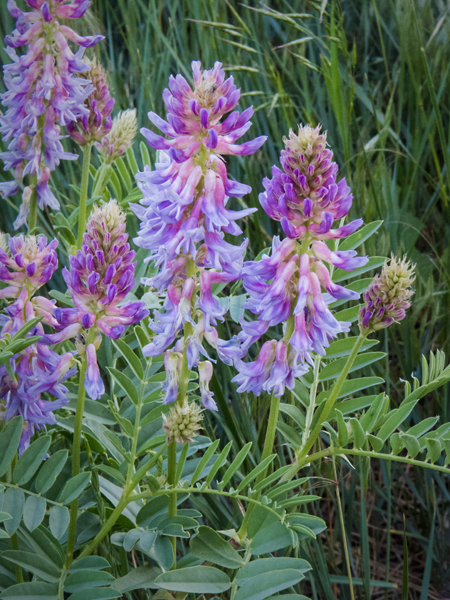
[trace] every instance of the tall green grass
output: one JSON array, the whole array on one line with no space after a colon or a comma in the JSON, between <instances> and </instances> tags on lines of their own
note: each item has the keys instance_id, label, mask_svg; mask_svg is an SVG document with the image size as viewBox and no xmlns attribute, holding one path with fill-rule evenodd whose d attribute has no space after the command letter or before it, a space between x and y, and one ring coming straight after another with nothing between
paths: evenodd
<instances>
[{"instance_id":1,"label":"tall green grass","mask_svg":"<svg viewBox=\"0 0 450 600\"><path fill-rule=\"evenodd\" d=\"M161 95L171 72L190 76L190 61L200 59L206 68L220 60L242 89L241 108L254 104L252 135L268 135L268 141L256 156L228 160L232 175L252 186L253 191L245 202L257 207L263 179L277 163L283 136L298 123L322 123L339 164L354 192L353 217L362 216L366 222L382 218L385 224L366 246L368 254L406 254L418 265L414 307L401 327L393 327L379 338L388 355L382 368L394 405L400 377L420 374L420 357L438 347L450 354L450 164L449 131L450 9L445 0L361 0L331 1L269 0L265 2L221 0L95 0L86 29L102 30L106 37L98 53L108 67L117 110L136 106L140 126L149 126L147 111L164 112ZM449 483L438 474L375 464L365 492L361 488L360 472L341 465L337 473L347 536L351 550L352 572L357 598L402 598L403 548L403 513L409 550L410 598L420 599L444 597L450 586ZM313 599L350 598L344 559L336 496L325 484L334 478L333 468L325 463L316 474L318 489L323 490L324 500L318 509L331 526L324 536L310 545L316 574L306 589ZM238 398L230 381L231 369L222 365L217 367L214 386L221 410L218 418L208 418L208 426L224 437L236 440L236 448L246 441L261 439L268 406L266 399ZM280 229L260 210L247 221L245 233L250 239L248 258L258 253ZM450 420L449 388L426 398L410 415L413 423L435 414ZM63 203L74 201L75 195L69 184L79 185L79 165L64 165L53 177ZM234 525L230 506L199 498L203 511L219 530ZM1 214L2 227L10 232L15 210L4 200ZM13 27L4 1L0 7L2 36ZM371 587L370 579L396 581L398 588ZM255 453L242 468L248 468L260 458Z\"/></svg>"}]
</instances>

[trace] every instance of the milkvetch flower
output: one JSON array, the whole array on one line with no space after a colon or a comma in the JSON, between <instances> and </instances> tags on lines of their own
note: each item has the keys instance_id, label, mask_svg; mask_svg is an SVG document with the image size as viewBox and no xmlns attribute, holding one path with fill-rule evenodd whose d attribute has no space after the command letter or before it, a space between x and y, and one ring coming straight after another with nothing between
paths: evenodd
<instances>
[{"instance_id":1,"label":"milkvetch flower","mask_svg":"<svg viewBox=\"0 0 450 600\"><path fill-rule=\"evenodd\" d=\"M135 252L130 249L127 239L125 215L114 199L108 203L94 208L89 217L82 247L75 256L70 256L70 270L63 268L63 275L74 303L74 308L55 309L53 313L61 329L58 333L45 336L43 343L53 343L78 336L78 348L80 353L86 352L88 370L85 387L91 398L99 398L104 391L96 361L96 352L101 342L101 334L117 340L124 332L127 326L138 322L150 314L143 302L125 302L126 297L135 285ZM89 340L85 348L82 342Z\"/></svg>"},{"instance_id":2,"label":"milkvetch flower","mask_svg":"<svg viewBox=\"0 0 450 600\"><path fill-rule=\"evenodd\" d=\"M243 269L243 285L249 296L243 307L258 317L256 322L241 320L242 331L230 343L236 354L236 345L240 344L241 354L233 360L240 373L232 380L239 384L238 391L259 394L263 391L271 392L278 396L282 395L286 387L293 389L296 377L308 372L307 362L313 363L311 352L324 355L331 340L340 333L349 331L350 323L337 321L328 305L338 299L350 300L359 298L359 294L333 282L330 271L335 267L349 272L367 264L367 257L358 257L355 251L332 250L325 241L343 238L355 231L363 222L359 219L332 229L334 221L341 221L347 214L352 204L352 196L344 178L336 183L338 167L332 160L333 154L327 147L325 133L320 133L320 127L300 126L297 135L291 130L281 155L282 170L277 167L272 168L273 179L264 181L265 192L259 195L261 204L270 217L280 222L287 237L282 240L275 235L270 253L262 255L261 260L245 262ZM280 341L271 340L264 343L255 362L242 361L253 344L268 332L269 328L282 325L283 336Z\"/></svg>"},{"instance_id":3,"label":"milkvetch flower","mask_svg":"<svg viewBox=\"0 0 450 600\"><path fill-rule=\"evenodd\" d=\"M170 77L169 88L164 91L163 98L167 111L167 121L150 111L149 118L165 137L145 128L141 130L151 147L159 151L154 171L148 166L136 176L144 198L132 208L142 223L135 244L149 250L148 261L153 261L158 270L154 277L142 279L164 297L163 311L155 311L150 327L157 334L144 351L148 356L157 356L174 344L173 351L183 356L190 368L199 367L203 406L217 409L207 385L212 375L212 362L199 363L199 355L209 358L204 345L204 339L217 350L219 357L229 363L236 354L237 346L219 339L215 328L219 321L223 321L226 310L214 295L212 286L233 282L240 278L247 241L236 246L223 239L226 233L235 236L243 233L236 221L254 212L252 208L236 211L228 207L229 198L245 196L250 190L250 186L231 180L228 176L224 156L254 154L266 140L265 135L241 144L236 143L251 126L252 106L241 112L235 110L240 97L240 90L236 88L233 77L226 78L221 63L216 62L212 69L202 71L197 60L192 65L194 88L181 76ZM168 391L173 389L167 384L165 402L178 397Z\"/></svg>"}]
</instances>

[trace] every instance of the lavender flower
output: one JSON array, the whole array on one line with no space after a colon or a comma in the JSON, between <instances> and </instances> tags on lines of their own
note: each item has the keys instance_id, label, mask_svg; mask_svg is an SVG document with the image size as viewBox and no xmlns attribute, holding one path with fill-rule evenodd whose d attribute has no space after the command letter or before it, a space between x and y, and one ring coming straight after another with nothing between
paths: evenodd
<instances>
[{"instance_id":1,"label":"lavender flower","mask_svg":"<svg viewBox=\"0 0 450 600\"><path fill-rule=\"evenodd\" d=\"M148 116L169 140L146 129L141 130L151 147L159 151L154 172L148 167L136 176L144 199L132 208L141 221L141 229L134 243L150 251L147 261L153 261L160 271L151 278L142 280L165 296L163 311L156 311L151 327L157 335L144 351L150 356L158 356L174 343L174 352L183 356L189 369L198 366L201 373L202 401L205 407L217 409L206 384L212 376L212 364L208 362L199 364L199 356L209 357L203 345L204 338L215 348L222 359L229 363L236 354L236 347L219 339L215 328L226 312L213 293L213 285L235 281L240 277L247 240L237 247L224 240L224 232L236 236L243 232L235 221L252 213L255 209L232 211L227 208L229 197L243 197L251 188L228 178L223 155L247 155L256 152L267 137L262 136L240 145L235 143L251 126L252 106L240 113L235 108L241 96L232 77L226 79L221 63L216 62L213 69L201 71L199 61L193 61L194 90L180 74L169 79L169 89L164 90L163 97L167 110L167 122L151 111ZM181 381L175 387L168 376L165 401L170 402L176 399Z\"/></svg>"},{"instance_id":2,"label":"lavender flower","mask_svg":"<svg viewBox=\"0 0 450 600\"><path fill-rule=\"evenodd\" d=\"M85 57L85 63L90 67L89 71L80 74L81 78L89 79L94 89L86 100L86 106L89 112L78 118L76 122L69 122L66 128L69 134L75 142L81 146L98 142L111 131L112 122L111 114L115 101L110 94L104 68L95 58L91 61Z\"/></svg>"},{"instance_id":3,"label":"lavender flower","mask_svg":"<svg viewBox=\"0 0 450 600\"><path fill-rule=\"evenodd\" d=\"M360 295L334 283L326 264L350 271L365 265L368 257L357 257L354 251L332 251L323 240L342 238L356 230L362 223L360 219L332 230L333 221L343 219L351 208L352 197L344 178L336 184L337 166L332 160L332 152L326 148L326 134L320 134L320 127L300 126L297 136L291 130L281 155L282 170L273 166L273 180L264 179L265 192L260 195L260 202L270 217L280 221L287 237L282 241L275 235L270 255L264 253L261 260L245 262L243 269L243 285L250 296L243 306L258 317L256 322L241 321L242 330L231 344L236 354L236 345L240 343L240 357L233 359L240 373L232 380L239 384L238 391L259 394L263 391L271 391L277 396L283 395L286 386L293 390L296 377L308 372L306 362L313 363L311 352L324 355L331 340L340 333L349 331L350 323L338 321L327 306L336 299L357 299ZM273 340L264 343L256 361L246 363L242 361L252 345L272 327L283 324L283 338L277 342Z\"/></svg>"},{"instance_id":4,"label":"lavender flower","mask_svg":"<svg viewBox=\"0 0 450 600\"><path fill-rule=\"evenodd\" d=\"M6 51L13 62L4 66L4 79L7 90L1 97L3 105L9 108L4 115L0 115L0 130L5 142L9 141L8 150L0 154L5 170L14 169L14 182L0 183L0 193L4 196L11 196L18 192L21 180L28 174L30 183L24 188L22 208L14 225L16 229L26 222L32 190L36 190L38 205L42 210L46 205L56 210L59 205L48 184L51 172L58 166L61 159L74 160L78 155L65 152L61 143L61 127L90 114L83 103L94 89L89 79L75 76L90 69L89 65L82 60L84 48L93 46L101 40L103 36L80 36L66 25L61 25L58 19L73 19L82 17L90 5L90 0L75 0L70 4L65 0L24 0L33 10L25 13L18 8L14 0L7 0L7 7L12 16L17 19L16 28L11 35L5 37ZM82 47L74 55L68 43L72 42ZM27 53L18 56L15 49L27 45Z\"/></svg>"},{"instance_id":5,"label":"lavender flower","mask_svg":"<svg viewBox=\"0 0 450 600\"><path fill-rule=\"evenodd\" d=\"M125 216L115 200L111 200L108 204L93 209L88 221L82 247L75 256L70 257L70 271L63 268L63 275L74 303L75 307L66 309L55 309L54 314L61 332L45 336L43 343L54 343L78 336L77 348L80 354L86 352L87 372L85 387L89 396L94 399L99 398L104 391L97 364L96 352L101 342L101 333L115 340L122 335L127 325L134 324L146 317L149 313L142 302L124 302L127 295L135 285L134 271L136 265L134 261L135 252L130 250L126 230Z\"/></svg>"},{"instance_id":6,"label":"lavender flower","mask_svg":"<svg viewBox=\"0 0 450 600\"><path fill-rule=\"evenodd\" d=\"M76 372L72 353L68 352L60 356L48 347L35 343L9 359L9 370L4 364L0 368L0 398L5 406L1 418L8 420L20 414L24 420L24 426L19 447L19 454L27 448L34 433L48 424L57 424L52 412L68 403L67 389L61 384ZM6 309L7 314L1 317L2 328L0 334L1 339L8 335L13 335L26 323L37 316L43 316L45 324L52 325L57 324L51 313L54 307L53 302L41 297L32 297L36 290L48 281L57 267L56 239L48 244L45 237L25 236L21 235L6 241L4 234L0 234L0 280L8 285L1 290L1 297L14 300ZM27 336L44 335L43 325L39 322ZM41 397L45 393L53 395L56 399L51 401Z\"/></svg>"},{"instance_id":7,"label":"lavender flower","mask_svg":"<svg viewBox=\"0 0 450 600\"><path fill-rule=\"evenodd\" d=\"M415 279L414 272L415 265L411 265L405 255L401 261L396 259L393 254L389 263L385 261L381 274L375 276L368 289L364 293L364 305L360 308L359 321L361 333L367 335L372 332L388 327L393 323L402 320L406 315L406 310L411 306L410 299L414 293L411 286Z\"/></svg>"}]
</instances>

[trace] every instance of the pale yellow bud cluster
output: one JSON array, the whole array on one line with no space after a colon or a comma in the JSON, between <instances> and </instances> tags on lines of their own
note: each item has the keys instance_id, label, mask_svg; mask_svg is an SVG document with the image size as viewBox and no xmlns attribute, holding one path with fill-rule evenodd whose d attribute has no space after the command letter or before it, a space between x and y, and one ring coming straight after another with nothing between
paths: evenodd
<instances>
[{"instance_id":1,"label":"pale yellow bud cluster","mask_svg":"<svg viewBox=\"0 0 450 600\"><path fill-rule=\"evenodd\" d=\"M201 427L202 413L202 409L194 402L190 404L186 397L182 404L174 404L168 414L163 416L163 427L169 441L175 441L180 444L184 443L191 442Z\"/></svg>"},{"instance_id":2,"label":"pale yellow bud cluster","mask_svg":"<svg viewBox=\"0 0 450 600\"><path fill-rule=\"evenodd\" d=\"M105 159L106 163L111 163L126 152L132 145L137 133L137 126L136 109L129 109L120 112L114 119L111 130L106 134L97 148L99 152Z\"/></svg>"}]
</instances>

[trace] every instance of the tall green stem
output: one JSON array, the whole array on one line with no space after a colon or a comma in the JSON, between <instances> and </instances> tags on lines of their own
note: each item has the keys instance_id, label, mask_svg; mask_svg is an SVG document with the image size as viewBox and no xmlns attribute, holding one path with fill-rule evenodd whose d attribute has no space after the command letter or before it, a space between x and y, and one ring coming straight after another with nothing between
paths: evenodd
<instances>
[{"instance_id":1,"label":"tall green stem","mask_svg":"<svg viewBox=\"0 0 450 600\"><path fill-rule=\"evenodd\" d=\"M168 470L167 481L170 486L174 486L175 484L177 460L176 453L176 441L174 440L169 444L168 451ZM168 517L176 516L177 512L177 494L174 493L169 496ZM176 537L170 537L173 553L173 561L172 570L176 568Z\"/></svg>"},{"instance_id":2,"label":"tall green stem","mask_svg":"<svg viewBox=\"0 0 450 600\"><path fill-rule=\"evenodd\" d=\"M31 231L36 228L37 224L37 213L38 207L37 200L36 177L33 185L32 183L32 191L30 200L29 213L27 221L28 221L28 225L29 231Z\"/></svg>"},{"instance_id":3,"label":"tall green stem","mask_svg":"<svg viewBox=\"0 0 450 600\"><path fill-rule=\"evenodd\" d=\"M87 358L85 353L82 358L80 373L75 420L73 444L72 467L72 478L79 474L80 466L81 442L81 432L83 417L86 392L85 391L85 381L87 366ZM66 567L70 566L73 559L73 550L74 552L78 507L78 498L72 501L70 509L70 516L67 547L66 554Z\"/></svg>"},{"instance_id":4,"label":"tall green stem","mask_svg":"<svg viewBox=\"0 0 450 600\"><path fill-rule=\"evenodd\" d=\"M336 496L337 499L339 516L342 534L345 558L350 589L351 600L355 600L352 578L351 573L351 568L348 549L347 539L345 529L345 525L344 518L340 496L339 489L339 483L337 479L336 466L334 460L333 462L334 474L335 478Z\"/></svg>"},{"instance_id":5,"label":"tall green stem","mask_svg":"<svg viewBox=\"0 0 450 600\"><path fill-rule=\"evenodd\" d=\"M89 178L90 166L91 152L92 144L87 144L83 149L83 157L82 174L80 195L78 227L77 248L80 249L82 244L84 232L86 228L87 212L87 202Z\"/></svg>"},{"instance_id":6,"label":"tall green stem","mask_svg":"<svg viewBox=\"0 0 450 600\"><path fill-rule=\"evenodd\" d=\"M343 385L344 384L351 369L358 353L362 346L367 336L361 332L354 346L339 377L333 387L330 394L327 399L318 419L316 424L308 438L305 442L301 449L296 455L296 461L283 477L281 478L280 483L292 479L301 467L310 461L303 461L315 443L321 432L323 424L327 419L335 404Z\"/></svg>"},{"instance_id":7,"label":"tall green stem","mask_svg":"<svg viewBox=\"0 0 450 600\"><path fill-rule=\"evenodd\" d=\"M276 428L278 420L280 401L281 398L272 394L270 406L269 420L261 459L261 463L263 461L272 454L276 433ZM243 522L239 530L238 534L241 540L246 536L247 532L248 524L254 505L250 505L247 509ZM267 473L267 468L259 474L255 483L256 485L264 479ZM253 497L257 499L261 496L261 491Z\"/></svg>"}]
</instances>

